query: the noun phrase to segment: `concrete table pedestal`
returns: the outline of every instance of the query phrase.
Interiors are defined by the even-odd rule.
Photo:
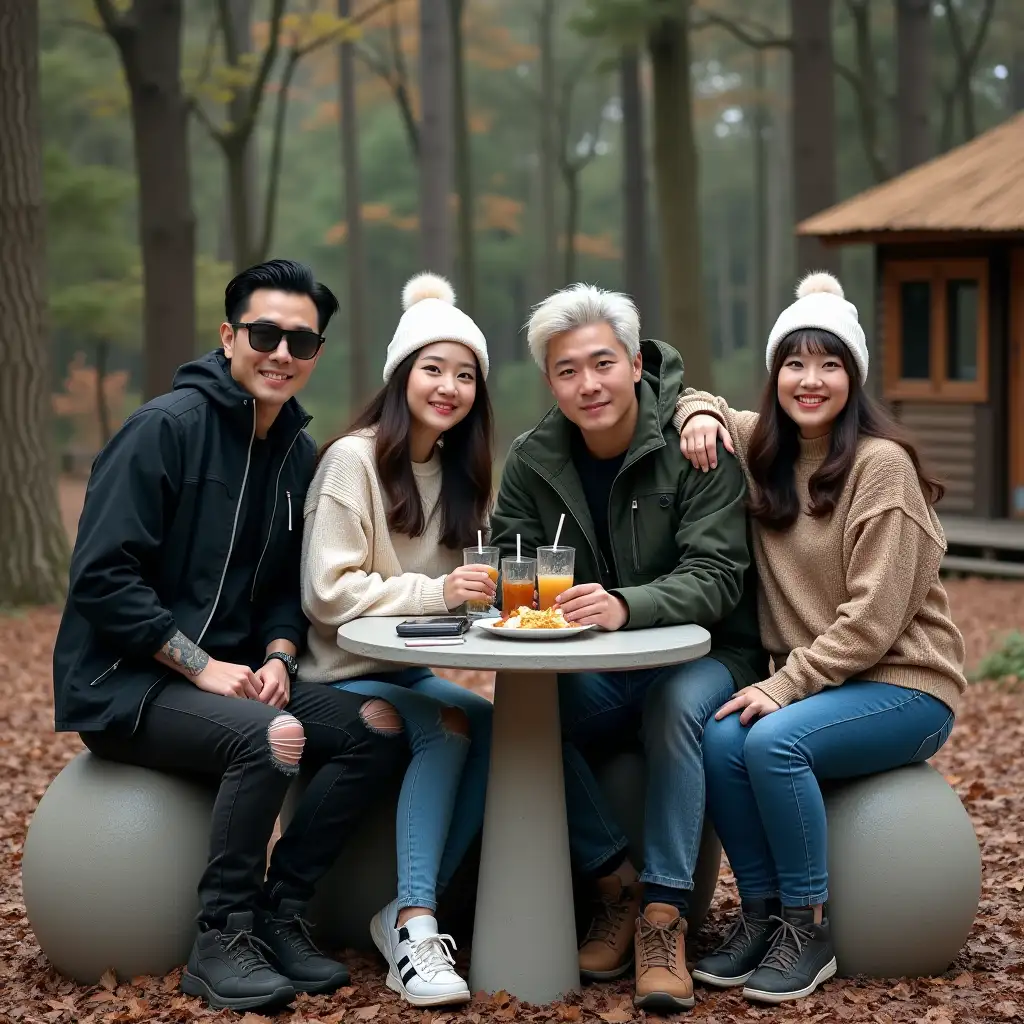
[[[711,640],[706,630],[691,625],[609,633],[594,630],[561,640],[531,641],[495,636],[473,627],[462,646],[410,647],[395,633],[398,617],[368,617],[344,625],[338,629],[338,645],[353,653],[398,664],[496,671],[493,740],[482,844],[470,978],[471,989],[489,992],[504,990],[529,1003],[547,1004],[580,987],[565,806],[560,725],[556,675],[562,672],[617,671],[659,667],[697,659],[708,652]]]

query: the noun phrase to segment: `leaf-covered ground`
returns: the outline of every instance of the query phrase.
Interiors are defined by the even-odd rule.
[[[883,1024],[918,1021],[946,1024],[1020,1021],[1024,1014],[1024,690],[985,683],[972,686],[949,742],[934,762],[954,785],[971,816],[983,850],[983,897],[970,939],[944,977],[893,982],[833,981],[811,999],[774,1010],[756,1009],[735,992],[720,993],[697,987],[698,1007],[686,1016],[708,1022],[774,1021],[780,1024],[861,1021]],[[224,1019],[259,1024],[266,1019],[257,1015],[216,1014],[177,992],[178,974],[119,982],[110,976],[91,988],[59,978],[40,951],[26,921],[20,886],[20,858],[26,829],[34,808],[50,780],[82,748],[77,736],[53,734],[50,663],[57,613],[40,611],[0,619],[0,914],[0,1022],[28,1024],[113,1024]],[[631,1008],[631,982],[590,986],[569,1002],[548,1007],[527,1006],[504,996],[480,997],[459,1013],[428,1013],[405,1007],[383,984],[381,965],[369,958],[350,957],[354,984],[329,997],[302,997],[276,1019],[284,1024],[389,1021],[417,1024],[495,1021],[629,1021],[643,1018]],[[966,636],[970,662],[974,664],[1002,632],[1024,625],[1024,583],[953,579],[948,585],[956,620]],[[713,912],[691,952],[699,952],[715,941],[734,902],[730,876],[725,866]],[[468,672],[461,682],[487,690],[489,679]]]

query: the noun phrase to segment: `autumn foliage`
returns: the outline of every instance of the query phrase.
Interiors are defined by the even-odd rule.
[[[978,915],[966,946],[944,977],[886,982],[859,979],[828,982],[813,998],[776,1009],[754,1008],[737,993],[697,987],[698,1006],[690,1014],[666,1019],[737,1023],[761,1020],[775,1024],[832,1024],[838,1022],[961,1024],[1020,1021],[1024,1010],[1024,689],[982,682],[970,689],[950,740],[934,762],[958,792],[972,818],[983,852],[983,893]],[[0,781],[5,795],[0,815],[0,1022],[16,1024],[117,1024],[222,1020],[243,1024],[263,1024],[271,1019],[254,1014],[216,1013],[178,992],[179,972],[160,978],[117,979],[108,973],[97,986],[80,986],[57,975],[40,952],[26,920],[19,879],[22,844],[34,808],[52,778],[83,746],[76,735],[54,734],[49,660],[59,615],[52,609],[0,620],[0,677],[7,683],[0,693]],[[589,986],[567,1001],[544,1007],[526,1005],[504,993],[481,995],[457,1012],[417,1010],[402,1003],[385,985],[381,963],[364,956],[347,956],[354,983],[331,996],[300,996],[289,1010],[273,1019],[285,1024],[356,1024],[367,1021],[415,1024],[522,1021],[623,1023],[644,1018],[631,1005],[631,979]],[[1024,602],[1024,582],[952,581],[948,584],[954,615],[965,634],[971,665],[1017,622]],[[737,898],[725,864],[711,917],[687,951],[697,956],[720,937]],[[482,681],[468,676],[459,680],[472,686]],[[465,967],[469,951],[462,948],[460,966]]]

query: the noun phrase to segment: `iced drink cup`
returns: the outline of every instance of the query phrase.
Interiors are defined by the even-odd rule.
[[[573,586],[574,574],[574,548],[561,545],[557,547],[541,547],[537,549],[537,585],[540,609],[544,610],[553,607],[558,596]]]
[[[508,557],[501,560],[502,592],[502,611],[509,613],[522,606],[529,608],[533,606],[536,577],[536,559],[529,558],[519,559]]]
[[[464,548],[464,565],[477,565],[486,566],[488,574],[493,582],[497,583],[500,560],[500,549],[492,546],[477,547],[478,546]],[[466,601],[466,613],[472,615],[479,615],[486,614],[490,609],[492,603],[484,601]]]

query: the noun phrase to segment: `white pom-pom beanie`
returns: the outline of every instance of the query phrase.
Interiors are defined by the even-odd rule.
[[[403,288],[402,297],[403,313],[388,349],[382,380],[387,384],[398,365],[412,353],[434,342],[447,341],[458,342],[468,347],[477,356],[484,379],[488,375],[489,364],[486,341],[482,332],[469,316],[454,305],[455,295],[453,288],[445,278],[431,273],[422,273],[410,279]]]
[[[834,276],[826,272],[814,272],[803,278],[796,290],[797,299],[780,314],[770,334],[766,352],[766,365],[770,374],[778,346],[786,336],[800,329],[821,329],[834,334],[848,347],[858,371],[861,384],[867,382],[869,358],[864,331],[860,325],[857,308],[845,298],[842,286]]]

